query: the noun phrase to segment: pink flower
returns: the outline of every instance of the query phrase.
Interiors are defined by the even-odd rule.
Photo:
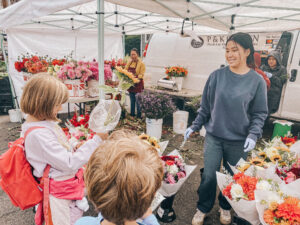
[[[167,181],[166,179],[167,183],[171,184],[175,184],[176,182],[174,178],[171,174],[168,174],[167,179],[166,177]]]
[[[288,172],[287,175],[288,176],[284,179],[286,184],[293,182],[295,179],[296,181],[296,177],[294,173],[292,172]]]
[[[67,73],[69,78],[71,79],[75,79],[76,78],[75,73],[73,69],[68,69]]]
[[[180,179],[186,177],[186,176],[185,172],[182,171],[177,173],[178,179]]]
[[[104,65],[104,76],[105,80],[109,80],[112,79],[112,71],[110,65]]]
[[[79,131],[75,131],[77,132],[72,135],[77,139],[77,140],[81,138],[79,137],[85,136],[84,132],[77,130]]]
[[[58,78],[62,80],[66,80],[67,78],[66,74],[64,74],[66,73],[61,70],[60,69],[57,73]]]
[[[87,64],[83,61],[79,61],[77,62],[78,66],[82,66]]]

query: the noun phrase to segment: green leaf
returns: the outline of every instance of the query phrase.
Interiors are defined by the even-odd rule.
[[[121,89],[123,90],[127,90],[133,85],[131,83],[123,82],[121,85]]]
[[[124,92],[122,92],[121,97],[120,103],[122,106],[125,102],[126,97],[126,93]]]
[[[110,86],[106,85],[100,85],[99,88],[103,90],[105,93],[109,93],[113,94],[117,92],[118,91],[114,88]]]

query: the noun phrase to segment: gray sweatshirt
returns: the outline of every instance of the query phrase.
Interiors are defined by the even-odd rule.
[[[267,90],[265,82],[261,76],[251,69],[247,74],[241,75],[233,73],[228,66],[217,70],[212,73],[206,83],[203,93],[200,107],[198,111],[198,114],[191,127],[195,131],[200,130],[203,124],[205,127],[207,132],[211,135],[231,141],[243,141],[248,137],[255,141],[262,136],[262,128],[268,113],[267,102]]]

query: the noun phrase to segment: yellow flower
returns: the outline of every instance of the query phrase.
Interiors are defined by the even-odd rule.
[[[245,164],[239,167],[238,168],[239,171],[244,172],[250,167],[250,164],[246,163],[248,164]]]
[[[156,148],[160,148],[159,143],[158,145],[158,140],[156,138],[152,137],[150,137],[149,142],[152,146]]]
[[[287,166],[286,162],[282,161],[278,162],[280,163],[280,166],[285,167],[283,166]]]
[[[264,164],[264,160],[258,157],[254,157],[256,158],[252,158],[250,161],[251,164],[258,166],[263,166]]]
[[[280,161],[282,159],[280,155],[278,154],[273,156],[269,159],[274,163],[276,163],[276,161]]]
[[[273,201],[269,203],[269,209],[273,211],[275,211],[277,209],[278,205],[278,203],[274,201]]]
[[[150,137],[149,135],[142,133],[144,134],[142,134],[138,137],[143,140],[147,140],[148,141]]]
[[[285,151],[287,152],[290,152],[290,149],[285,147],[280,146],[275,148],[278,150]]]
[[[261,153],[260,151],[258,155],[264,159],[264,161],[267,157],[266,153],[262,151]]]

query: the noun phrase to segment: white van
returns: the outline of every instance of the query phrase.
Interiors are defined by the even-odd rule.
[[[158,80],[165,76],[165,67],[170,66],[182,66],[188,68],[188,76],[184,79],[183,88],[189,90],[196,90],[202,92],[207,79],[211,72],[222,66],[226,65],[225,56],[225,44],[227,39],[227,35],[200,35],[196,41],[193,37],[182,37],[181,35],[173,33],[158,33],[153,35],[150,41],[144,61],[146,65],[146,85],[156,85]],[[282,93],[281,103],[277,112],[271,116],[291,120],[300,121],[300,78],[297,79],[297,72],[300,66],[300,44],[299,31],[292,32],[262,33],[251,33],[255,49],[261,53],[263,62],[269,51],[277,49],[281,50],[283,58],[283,65],[286,66],[290,78],[284,87]]]

